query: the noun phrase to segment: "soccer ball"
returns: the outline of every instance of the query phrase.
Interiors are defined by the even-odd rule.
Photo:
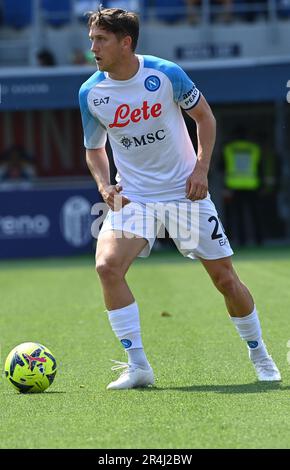
[[[50,386],[54,380],[57,368],[56,361],[53,355],[48,348],[38,343],[26,342],[15,347],[9,354],[5,362],[5,374],[8,381],[21,393],[37,393],[42,392]]]

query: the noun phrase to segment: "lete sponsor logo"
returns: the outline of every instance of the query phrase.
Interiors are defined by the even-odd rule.
[[[131,110],[131,107],[127,104],[122,104],[117,107],[114,118],[113,122],[109,124],[110,129],[115,127],[120,128],[126,127],[130,122],[137,123],[141,121],[141,119],[147,120],[150,118],[156,118],[160,116],[162,111],[162,107],[161,103],[156,103],[150,106],[147,101],[144,101],[141,107]]]

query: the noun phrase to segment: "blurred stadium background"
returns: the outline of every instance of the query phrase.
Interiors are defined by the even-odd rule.
[[[95,242],[89,233],[92,221],[91,206],[101,198],[86,166],[82,138],[82,130],[78,105],[78,88],[96,69],[89,51],[85,11],[97,9],[98,2],[87,0],[0,0],[0,83],[1,91],[0,118],[0,259],[28,257],[57,256],[91,253]],[[290,59],[290,0],[245,1],[235,0],[118,0],[103,0],[104,7],[119,7],[139,12],[141,20],[141,36],[137,52],[159,56],[179,63],[193,80],[212,106],[218,125],[218,134],[210,174],[210,190],[220,214],[230,232],[234,245],[240,242],[236,224],[230,217],[232,200],[225,188],[224,148],[230,142],[239,138],[242,130],[244,139],[256,143],[261,152],[261,168],[256,176],[259,180],[258,216],[263,245],[290,245]],[[255,228],[248,212],[245,244],[255,245]],[[195,141],[195,125],[186,119],[191,137]]]

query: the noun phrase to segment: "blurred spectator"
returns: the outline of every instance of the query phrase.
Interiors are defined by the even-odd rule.
[[[55,59],[52,53],[52,52],[47,49],[41,49],[37,54],[38,65],[43,66],[55,66],[56,64]]]
[[[201,0],[186,0],[187,10],[187,18],[189,23],[192,24],[196,24],[200,22],[201,14],[200,8],[201,6]]]
[[[209,0],[210,14],[210,21],[217,22],[228,23],[235,19],[248,22],[252,22],[261,18],[265,20],[268,16],[268,8],[269,4],[268,0],[257,0],[253,1],[241,0]],[[201,21],[203,12],[202,8],[203,4],[202,0],[186,0],[187,14],[188,21],[193,24],[199,23]],[[278,17],[289,19],[290,15],[290,0],[275,0]]]
[[[245,127],[240,127],[235,130],[235,138],[224,146],[222,158],[222,168],[224,172],[224,185],[225,221],[227,235],[234,240],[233,234],[235,227],[237,230],[236,236],[240,245],[243,246],[246,244],[248,232],[253,232],[254,241],[257,245],[261,245],[263,241],[263,233],[260,214],[260,192],[262,185],[262,149],[260,145],[254,142],[247,137],[247,133]]]
[[[94,56],[90,50],[84,51],[80,49],[75,49],[73,52],[72,59],[71,63],[74,65],[96,65],[96,64]]]
[[[249,1],[241,0],[234,0],[235,12],[235,18],[244,21],[249,22],[253,22],[260,18],[267,19],[268,4],[268,0],[257,0],[253,2]]]
[[[210,0],[209,3],[210,10],[210,14],[209,18],[216,22],[231,22],[232,18],[233,0]],[[202,0],[186,0],[188,21],[192,24],[199,23],[202,17]]]
[[[232,21],[233,5],[233,1],[236,1],[234,0],[213,0],[210,2],[213,7],[218,7],[218,9],[217,13],[212,16],[214,21],[219,22],[228,23]]]
[[[20,146],[13,146],[2,154],[0,158],[0,182],[2,188],[8,184],[17,185],[22,185],[22,183],[28,183],[32,181],[36,176],[36,172],[35,167],[31,158],[26,152],[24,148]]]

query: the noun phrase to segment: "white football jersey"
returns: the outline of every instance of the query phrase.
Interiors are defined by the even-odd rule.
[[[140,65],[137,73],[129,80],[120,81],[111,79],[107,73],[97,71],[81,86],[79,96],[84,134],[84,144],[87,149],[94,149],[104,147],[108,136],[112,148],[114,160],[118,173],[116,179],[123,187],[123,194],[133,201],[145,202],[174,200],[185,197],[186,180],[195,167],[196,155],[185,124],[180,107],[187,111],[197,105],[200,98],[200,93],[186,73],[175,63],[152,56],[137,55]]]

